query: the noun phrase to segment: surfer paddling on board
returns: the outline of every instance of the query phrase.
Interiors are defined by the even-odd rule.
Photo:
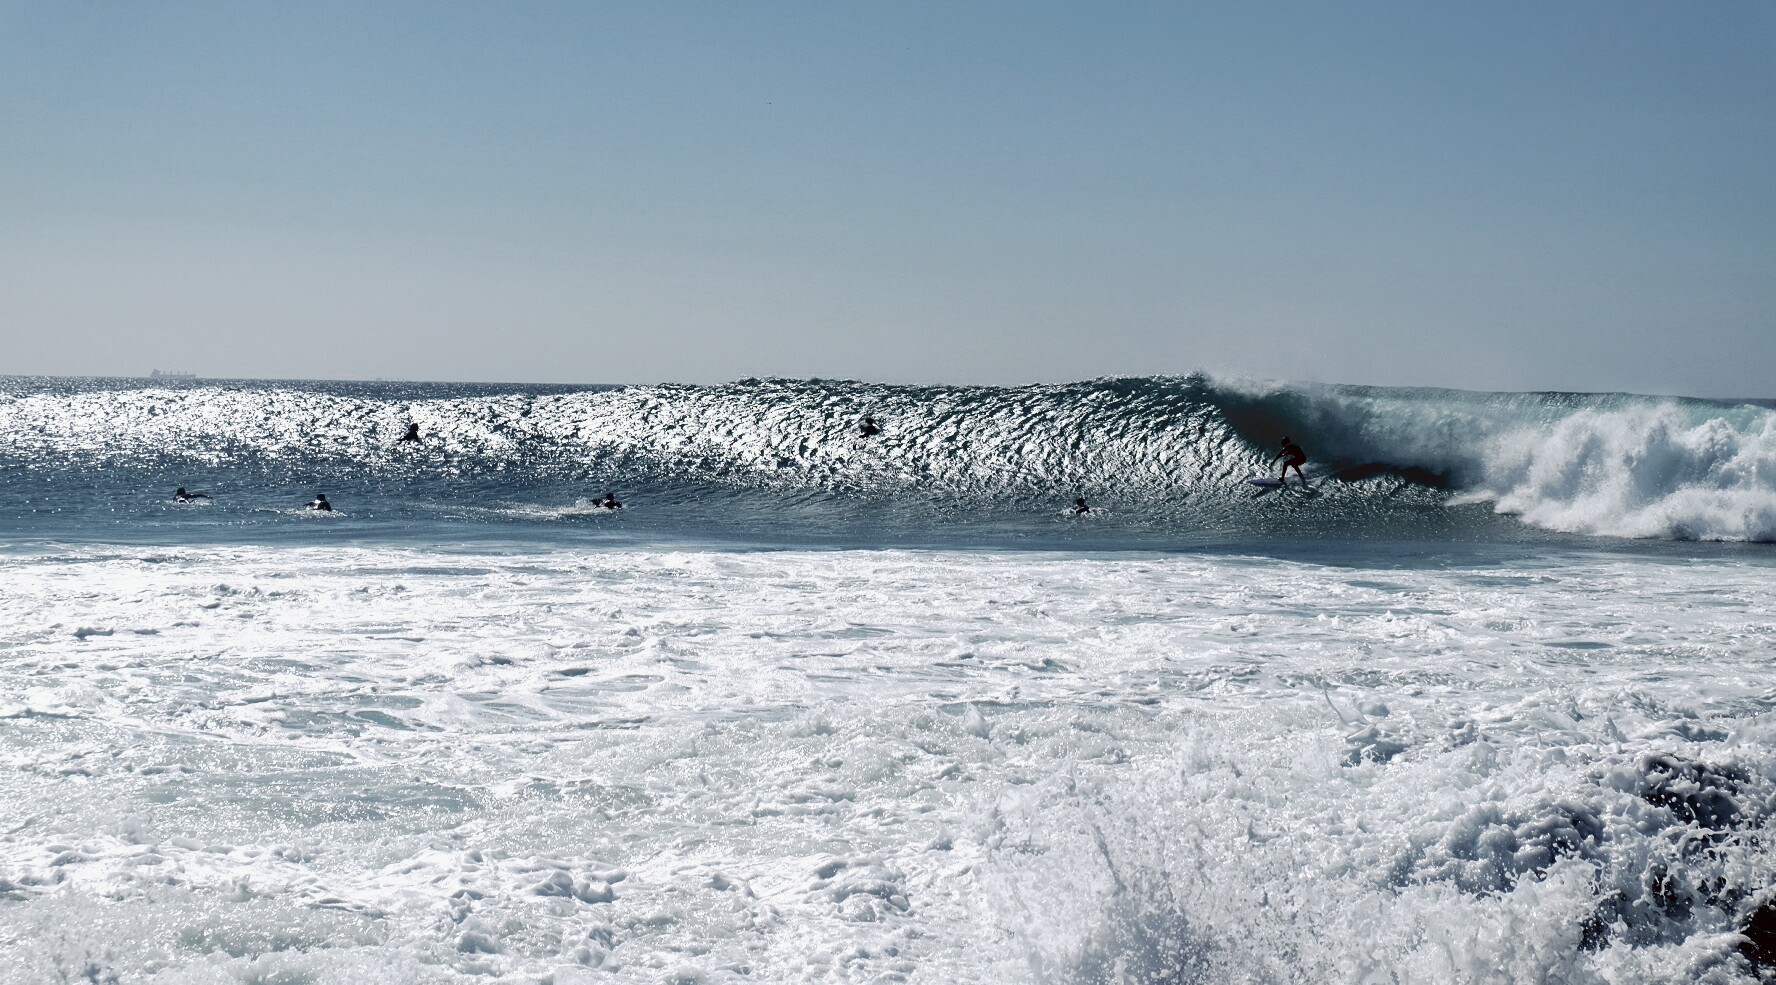
[[[174,503],[189,503],[201,499],[207,500],[212,498],[207,493],[201,492],[189,492],[183,487],[178,487],[172,497]]]
[[[1292,442],[1290,438],[1285,436],[1281,440],[1282,449],[1270,460],[1273,465],[1279,457],[1284,459],[1282,469],[1278,477],[1278,483],[1286,483],[1286,478],[1289,468],[1293,467],[1304,485],[1307,481],[1301,467],[1307,460],[1305,453],[1300,447]]]
[[[860,427],[860,436],[867,438],[876,436],[881,433],[881,429],[872,417],[866,417],[863,421]]]
[[[606,509],[621,509],[624,505],[616,499],[613,493],[607,491],[604,496],[597,504],[598,507]]]
[[[307,504],[307,508],[314,511],[327,512],[332,512],[333,508],[324,493],[317,492],[315,499]]]
[[[1092,513],[1084,497],[1078,497],[1074,502],[1073,515],[1084,515]]]

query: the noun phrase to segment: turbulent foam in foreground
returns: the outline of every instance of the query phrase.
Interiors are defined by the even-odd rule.
[[[1776,963],[1775,857],[1765,832],[1776,798],[1776,699],[1766,672],[1776,633],[1768,561],[1463,555],[1354,565],[1254,556],[620,551],[462,554],[343,547],[17,553],[4,560],[0,678],[0,796],[11,806],[0,840],[0,978],[9,981],[299,982],[1034,981],[1063,983],[1381,981],[1747,982]]]

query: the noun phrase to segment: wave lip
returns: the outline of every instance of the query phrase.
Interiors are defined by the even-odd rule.
[[[1776,542],[1776,412],[1751,404],[1618,394],[1494,393],[1418,389],[1234,383],[1222,387],[1229,418],[1248,440],[1259,441],[1258,432],[1292,429],[1337,459],[1385,464],[1408,476],[1417,469],[1449,487],[1453,503],[1485,502],[1538,528],[1609,537]]]

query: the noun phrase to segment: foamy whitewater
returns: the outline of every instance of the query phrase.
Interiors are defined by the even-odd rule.
[[[1039,982],[1753,982],[1776,973],[1776,705],[1776,412],[1756,402],[1257,384],[1189,377],[1014,388],[896,387],[819,380],[617,388],[0,379],[0,982],[158,983]],[[1253,489],[1282,434],[1311,455],[1305,487]],[[319,490],[337,513],[300,509]],[[214,497],[179,506],[175,485]]]

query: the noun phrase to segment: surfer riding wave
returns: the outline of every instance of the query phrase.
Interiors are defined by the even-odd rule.
[[[1284,459],[1282,468],[1277,479],[1278,483],[1285,483],[1289,468],[1293,467],[1302,483],[1306,484],[1306,479],[1301,467],[1307,460],[1305,452],[1288,437],[1281,438],[1281,450],[1269,460],[1272,465],[1280,458]]]

